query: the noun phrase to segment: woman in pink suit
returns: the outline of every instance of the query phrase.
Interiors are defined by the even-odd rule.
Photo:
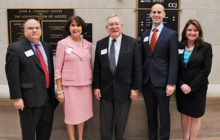
[[[67,125],[67,129],[70,140],[75,140],[74,135],[74,125],[77,125],[78,131],[78,140],[82,140],[83,132],[84,122],[89,119],[93,116],[92,99],[92,91],[91,87],[92,79],[92,66],[91,47],[91,43],[81,37],[81,34],[85,31],[86,25],[82,18],[78,16],[73,16],[68,19],[66,25],[66,29],[69,34],[69,36],[58,42],[55,59],[55,77],[57,85],[57,93],[58,93],[57,97],[60,102],[63,103],[64,109],[64,117],[65,115],[64,121]]]

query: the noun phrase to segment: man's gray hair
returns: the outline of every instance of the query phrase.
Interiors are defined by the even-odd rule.
[[[106,21],[108,21],[108,19],[113,17],[117,17],[121,20],[120,21],[122,25],[122,20],[120,16],[118,14],[114,13],[112,14],[106,18]]]

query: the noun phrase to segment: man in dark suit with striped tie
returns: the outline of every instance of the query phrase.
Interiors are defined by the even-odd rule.
[[[132,100],[136,99],[141,88],[142,67],[140,46],[137,40],[126,35],[122,34],[123,25],[121,20],[118,15],[114,14],[107,18],[107,23],[106,28],[109,34],[109,36],[102,39],[97,42],[97,44],[95,56],[93,82],[94,90],[95,97],[100,101],[100,107],[101,129],[101,140],[112,140],[112,135],[113,127],[115,130],[115,140],[123,140],[123,136],[125,129],[130,107]]]
[[[170,132],[170,124],[169,103],[170,97],[174,92],[177,78],[178,56],[178,42],[177,35],[176,31],[172,30],[168,28],[163,25],[163,19],[165,16],[165,11],[164,6],[158,3],[153,5],[150,14],[152,21],[152,28],[146,32],[143,33],[141,41],[142,45],[143,53],[143,84],[142,86],[144,99],[146,104],[148,118],[149,140],[158,140],[158,131],[157,110],[159,107],[160,127],[160,131],[159,135],[161,140],[169,140]]]
[[[53,57],[51,47],[48,43],[42,42],[40,41],[41,33],[41,29],[40,24],[37,20],[33,19],[28,19],[24,24],[24,33],[25,37],[21,40],[13,43],[8,46],[6,57],[6,63],[5,67],[10,93],[10,97],[13,101],[15,108],[19,110],[21,128],[22,130],[22,136],[23,140],[49,140],[51,133],[53,120],[54,110],[58,102],[55,100],[54,82]]]

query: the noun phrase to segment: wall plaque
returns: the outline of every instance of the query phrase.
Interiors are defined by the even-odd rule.
[[[179,0],[138,0],[138,8],[150,8],[156,3],[161,3],[165,8],[178,9],[179,7]]]
[[[24,37],[23,30],[23,25],[26,20],[30,18],[33,18],[39,20],[41,24],[42,29],[42,33],[41,40],[49,43],[54,47],[52,48],[56,49],[56,45],[58,41],[64,38],[68,35],[65,29],[65,25],[67,20],[70,16],[74,15],[74,9],[7,9],[8,23],[8,31],[9,43],[11,43],[19,40],[23,38]],[[84,38],[91,42],[92,42],[92,24],[88,22],[87,27],[87,31],[83,34]]]
[[[150,16],[151,7],[156,3],[161,3],[165,8],[166,13],[166,17],[163,19],[163,23],[165,26],[175,30],[178,31],[179,21],[179,0],[137,0],[137,31],[137,38],[141,38],[140,37],[142,33],[143,32],[151,28],[152,24],[152,22]]]

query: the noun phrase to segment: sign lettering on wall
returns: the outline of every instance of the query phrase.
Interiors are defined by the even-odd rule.
[[[67,20],[70,16],[74,15],[74,9],[7,9],[8,23],[8,31],[9,43],[11,43],[19,40],[23,38],[24,37],[23,30],[23,25],[26,20],[32,18],[39,20],[41,24],[42,29],[42,33],[41,40],[50,43],[53,47],[55,50],[58,41],[66,37],[68,34],[65,29],[65,25]],[[84,38],[91,42],[92,42],[92,24],[88,22],[87,26],[87,30],[84,34]]]
[[[152,24],[152,22],[150,16],[151,7],[156,3],[161,3],[165,8],[166,16],[163,21],[163,23],[165,26],[175,30],[178,31],[179,17],[179,0],[137,0],[137,37],[139,38],[143,32],[151,28]]]

